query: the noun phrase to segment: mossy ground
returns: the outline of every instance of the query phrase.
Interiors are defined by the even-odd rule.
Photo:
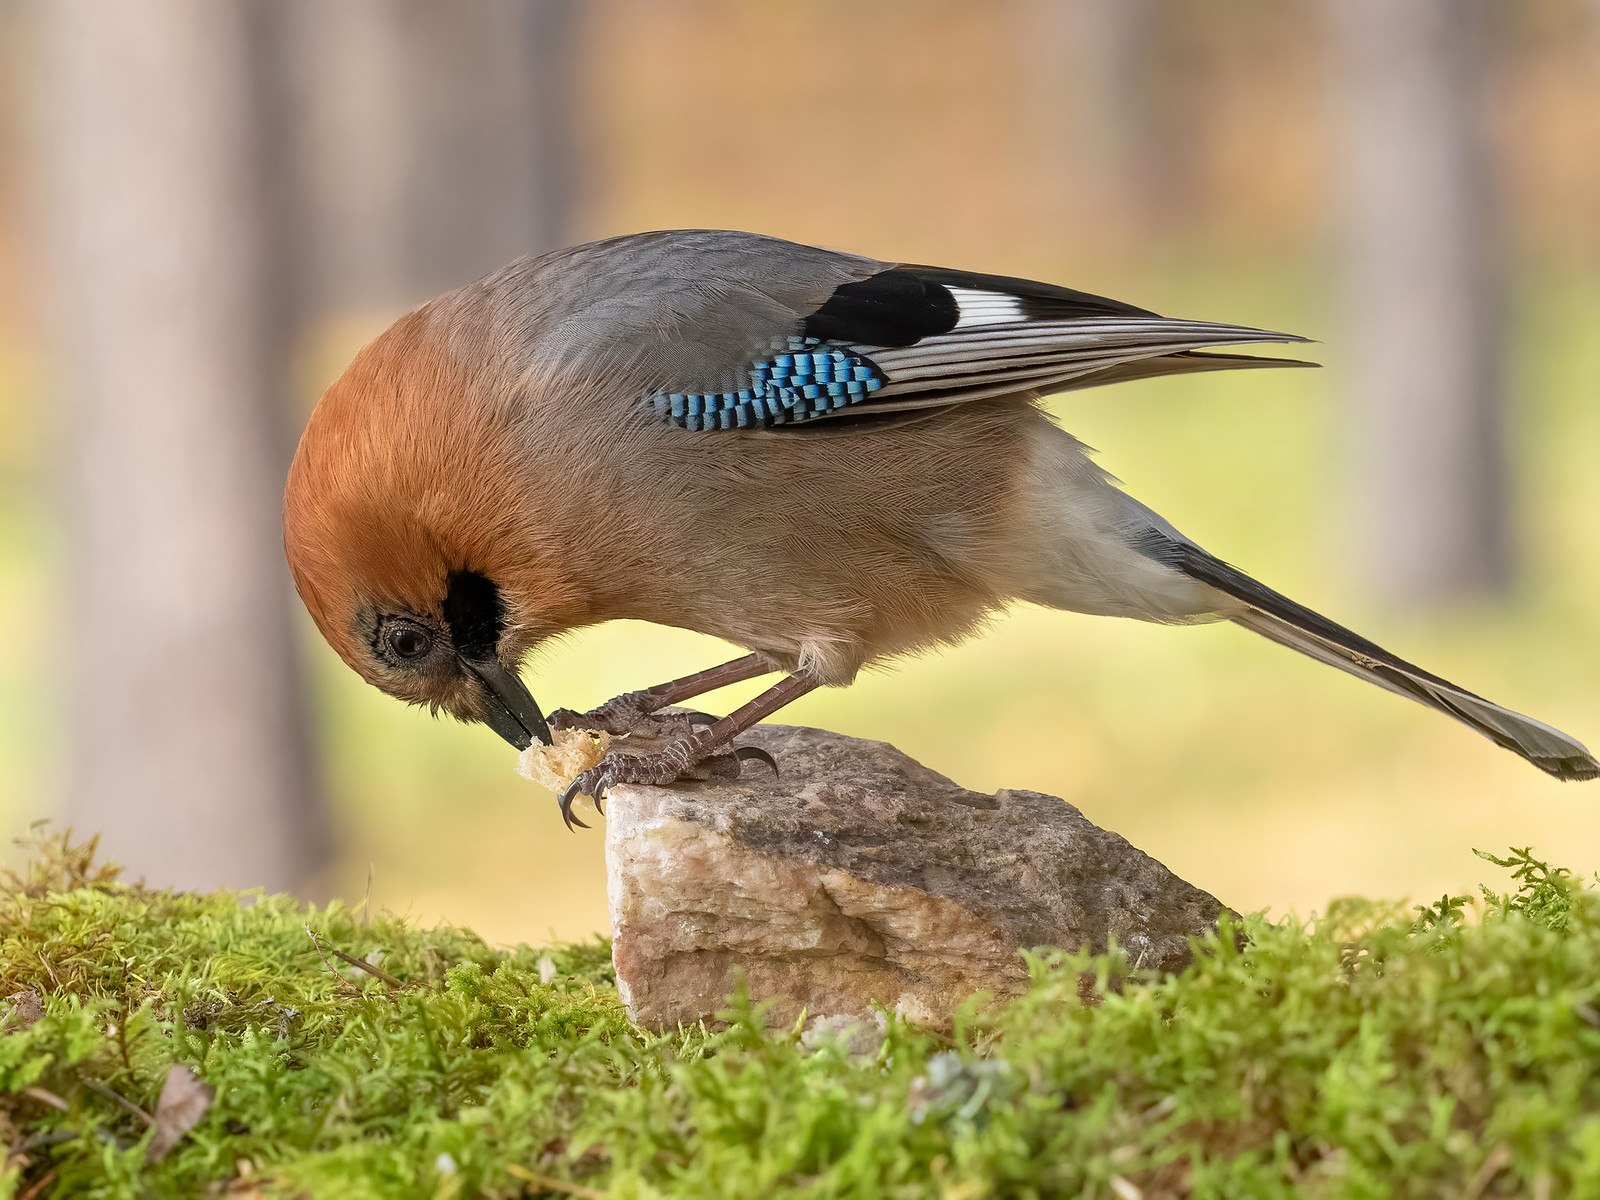
[[[749,1004],[730,1002],[727,1027],[652,1034],[630,1026],[616,995],[604,944],[498,951],[459,928],[422,929],[346,907],[308,910],[287,897],[161,893],[128,885],[57,837],[0,897],[0,1105],[0,1196],[307,1195],[319,1197],[520,1195],[825,1196],[1462,1196],[1600,1194],[1600,894],[1517,854],[1511,893],[1446,898],[1426,912],[1347,901],[1314,923],[1244,921],[1242,946],[1229,931],[1202,944],[1194,967],[1174,978],[1146,979],[1116,955],[1038,957],[1029,994],[1003,1007],[972,1007],[949,1037],[890,1020],[866,1050],[765,1029]],[[217,1091],[214,1104],[164,1161],[147,1163],[151,1113],[171,1064],[184,1063]],[[1080,972],[1098,975],[1104,1001],[1092,1008],[1078,1002]]]

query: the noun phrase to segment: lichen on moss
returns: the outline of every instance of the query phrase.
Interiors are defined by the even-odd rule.
[[[1195,964],[1177,977],[1147,978],[1119,954],[1034,956],[1030,991],[1007,1006],[971,1006],[945,1036],[887,1017],[868,1042],[765,1028],[758,1006],[731,998],[725,1027],[655,1034],[632,1027],[617,998],[605,944],[500,950],[455,927],[426,929],[341,906],[311,909],[282,896],[156,892],[121,882],[84,847],[57,835],[40,846],[22,874],[0,886],[0,1196],[238,1195],[344,1197],[513,1195],[730,1196],[1326,1196],[1600,1194],[1600,894],[1522,850],[1495,861],[1513,872],[1511,891],[1447,897],[1422,909],[1345,900],[1315,922],[1250,919],[1198,944]],[[147,1154],[163,1080],[176,1062],[216,1089],[214,1103],[163,1160]],[[1090,1008],[1077,998],[1083,972],[1097,976],[1102,1002]]]

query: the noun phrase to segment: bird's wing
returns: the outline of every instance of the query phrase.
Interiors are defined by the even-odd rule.
[[[1107,298],[1033,281],[920,266],[900,266],[838,289],[822,308],[805,318],[804,332],[870,361],[884,380],[869,398],[871,404],[906,409],[946,405],[1017,392],[1043,393],[1155,375],[1262,365],[1308,365],[1292,360],[1209,354],[1208,349],[1249,343],[1306,341],[1298,336],[1236,325],[1172,319]]]
[[[1250,343],[1306,341],[1294,335],[1234,325],[1172,319],[1104,297],[1023,279],[872,260],[753,235],[718,231],[676,231],[601,242],[581,270],[591,304],[581,322],[613,344],[626,344],[656,367],[649,399],[665,419],[692,430],[806,428],[850,418],[889,417],[1001,395],[1038,394],[1155,375],[1265,365],[1311,365],[1292,360],[1206,353],[1210,349]]]

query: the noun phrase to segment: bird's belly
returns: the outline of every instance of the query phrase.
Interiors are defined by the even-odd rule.
[[[738,598],[730,602],[697,604],[668,621],[772,656],[788,669],[808,668],[830,685],[848,685],[863,667],[882,659],[913,653],[937,643],[956,640],[973,630],[1002,599],[994,589],[952,573],[937,557],[907,548],[903,554],[885,555],[881,546],[864,547],[837,540],[831,543],[827,564],[817,564],[804,555],[788,556],[775,546],[731,564],[719,593]]]

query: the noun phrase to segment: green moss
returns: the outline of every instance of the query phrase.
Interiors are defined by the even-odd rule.
[[[498,951],[458,928],[421,929],[349,908],[307,909],[284,897],[159,893],[126,885],[60,837],[0,889],[0,996],[14,995],[0,1040],[0,1197],[246,1194],[346,1197],[552,1194],[646,1196],[1326,1196],[1600,1194],[1600,895],[1521,850],[1496,861],[1514,872],[1511,893],[1446,898],[1421,910],[1346,901],[1312,924],[1245,919],[1241,945],[1230,930],[1202,944],[1196,966],[1174,979],[1145,979],[1116,955],[1035,957],[1031,991],[1008,1006],[968,1009],[950,1037],[889,1020],[865,1052],[765,1028],[748,1003],[731,1002],[727,1028],[653,1035],[631,1027],[618,1001],[604,944]],[[170,1065],[182,1062],[217,1090],[215,1104],[163,1162],[146,1163],[150,1113]],[[1088,1008],[1077,1000],[1080,973],[1097,975],[1104,1002]]]

